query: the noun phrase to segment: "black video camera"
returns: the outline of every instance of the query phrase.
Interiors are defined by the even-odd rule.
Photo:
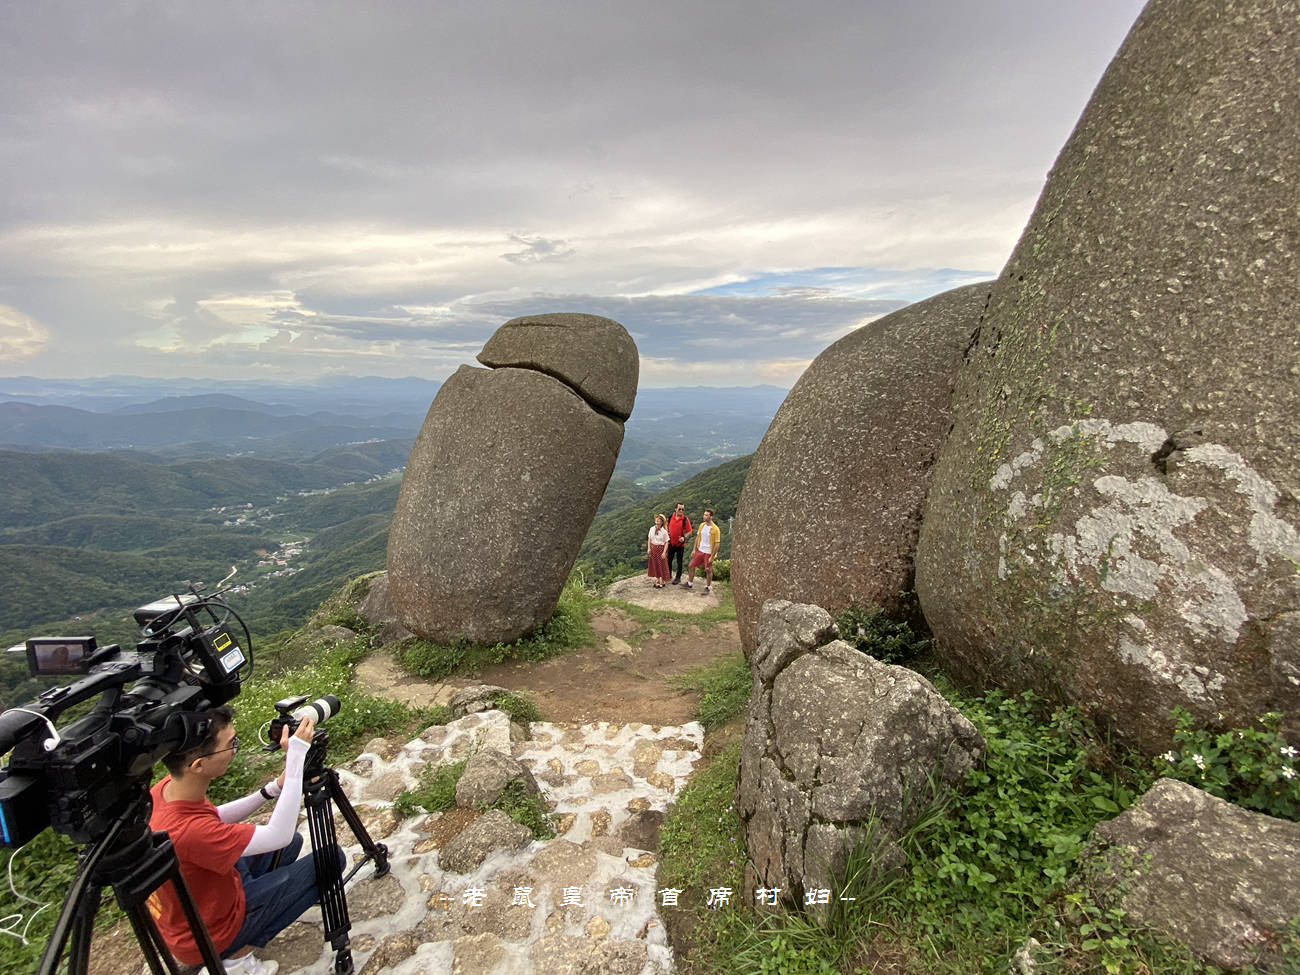
[[[168,754],[200,745],[209,731],[208,710],[240,694],[242,667],[251,665],[251,640],[246,626],[217,593],[205,596],[197,591],[166,597],[135,610],[134,619],[144,629],[134,652],[124,652],[116,645],[98,648],[94,637],[38,637],[25,642],[31,675],[85,673],[81,681],[44,691],[33,703],[0,713],[0,756],[12,750],[8,764],[0,773],[0,843],[7,847],[21,846],[49,826],[82,844],[98,841],[128,805],[147,791],[154,764]],[[55,724],[69,708],[98,696],[93,708],[61,729]],[[243,647],[225,621],[233,616],[245,635]]]

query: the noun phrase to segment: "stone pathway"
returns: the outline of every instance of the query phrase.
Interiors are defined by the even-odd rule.
[[[584,726],[533,722],[531,740],[513,741],[507,714],[487,710],[429,730],[406,744],[375,739],[358,759],[339,771],[341,781],[375,840],[388,846],[392,873],[376,881],[368,864],[348,888],[354,964],[365,975],[435,972],[647,975],[672,971],[672,954],[657,907],[657,835],[662,816],[700,757],[704,731],[697,722],[675,727],[600,722]],[[399,791],[414,785],[423,767],[459,760],[484,747],[510,754],[531,771],[558,816],[556,839],[490,851],[478,865],[458,874],[440,865],[441,847],[474,816],[464,809],[399,821],[390,806]],[[332,973],[334,952],[322,944],[319,910],[314,909],[259,954],[280,961],[282,972]],[[350,858],[359,857],[362,850],[340,820],[339,838]]]

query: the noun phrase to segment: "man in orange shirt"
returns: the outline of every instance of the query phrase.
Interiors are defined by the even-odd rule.
[[[168,831],[187,885],[228,975],[275,975],[277,962],[263,962],[252,955],[252,946],[264,946],[318,900],[314,856],[297,859],[304,842],[296,829],[302,794],[303,764],[313,735],[313,719],[304,716],[291,738],[286,727],[281,742],[287,759],[284,773],[251,794],[216,807],[206,798],[210,784],[229,769],[240,744],[232,723],[233,711],[228,705],[210,710],[211,724],[205,742],[188,751],[168,756],[163,760],[170,773],[152,788],[151,828]],[[165,942],[179,962],[196,965],[203,961],[171,883],[166,883],[150,897],[149,906]],[[279,796],[266,826],[241,822],[264,803]],[[343,867],[344,856],[335,844],[332,853]],[[281,850],[281,862],[272,869],[273,856]]]

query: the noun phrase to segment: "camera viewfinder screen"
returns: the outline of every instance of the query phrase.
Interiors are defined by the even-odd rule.
[[[86,660],[96,649],[95,639],[91,637],[65,638],[31,638],[26,643],[30,673],[43,675],[78,674],[86,672]]]

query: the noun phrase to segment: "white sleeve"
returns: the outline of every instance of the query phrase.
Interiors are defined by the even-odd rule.
[[[303,765],[310,743],[295,737],[290,739],[286,758],[284,786],[273,810],[270,820],[265,826],[257,825],[242,855],[256,855],[275,851],[283,848],[290,842],[296,829],[298,812],[302,795]]]
[[[266,800],[259,790],[240,798],[232,800],[217,807],[219,817],[223,823],[233,823],[240,822],[246,818],[262,805]]]

